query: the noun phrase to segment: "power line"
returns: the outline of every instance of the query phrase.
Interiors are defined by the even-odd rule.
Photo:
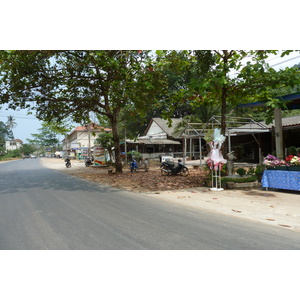
[[[26,119],[33,120],[37,120],[39,119],[27,117],[17,117],[13,116],[13,118],[20,119]],[[0,116],[0,118],[5,118],[10,116]]]
[[[273,67],[284,63],[295,59],[300,57],[300,55],[297,56],[286,60],[273,65],[270,67]]]

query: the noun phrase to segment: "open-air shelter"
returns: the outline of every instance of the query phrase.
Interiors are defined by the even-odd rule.
[[[226,124],[225,135],[228,139],[228,152],[232,152],[231,145],[231,137],[234,136],[248,134],[252,134],[258,144],[260,149],[260,141],[256,138],[254,134],[257,133],[269,132],[269,130],[263,123],[257,122],[250,118],[236,117],[226,117]],[[195,148],[193,144],[195,140],[199,140],[199,147],[200,165],[203,158],[202,148],[202,139],[205,137],[209,130],[213,130],[215,128],[221,128],[221,116],[212,116],[207,123],[188,123],[182,135],[185,141],[184,144],[185,145],[184,152],[186,152],[187,145],[189,142],[190,156],[193,156],[192,148],[193,150]],[[261,156],[261,150],[260,152],[260,158]],[[183,156],[186,157],[186,154]]]
[[[282,159],[284,155],[283,148],[283,139],[282,118],[282,109],[276,108],[274,110],[275,136],[276,150],[276,156],[281,159]],[[285,105],[287,110],[291,110],[300,109],[300,94],[298,91],[297,93],[289,94],[284,96],[278,97],[277,98],[282,101]],[[264,107],[266,106],[267,101],[262,101],[260,102],[256,102],[243,104],[236,106],[242,108]]]
[[[233,136],[252,135],[258,145],[259,151],[259,162],[262,162],[261,143],[254,134],[270,132],[271,131],[270,126],[268,126],[262,122],[257,122],[250,118],[236,117],[226,117],[226,125],[225,134],[228,139],[228,152],[231,152],[231,139]],[[194,148],[193,144],[197,140],[199,140],[199,150],[200,162],[203,157],[202,152],[202,140],[209,129],[220,128],[221,126],[221,116],[212,116],[207,123],[188,123],[181,137],[185,140],[185,146],[184,151],[187,152],[187,145],[189,142],[189,153],[192,157]],[[283,136],[282,113],[281,109],[275,108],[274,111],[275,145],[276,151],[276,156],[279,158],[283,158],[284,154],[283,147]],[[286,106],[288,110],[300,109],[300,92],[278,97]],[[266,106],[267,101],[262,101],[260,102],[256,102],[243,104],[236,106],[239,108],[245,108],[262,107]]]

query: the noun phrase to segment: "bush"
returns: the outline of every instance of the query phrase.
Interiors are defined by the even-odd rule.
[[[296,147],[294,146],[292,146],[287,149],[287,154],[290,155],[296,156],[298,153],[298,151]]]
[[[255,173],[255,169],[252,167],[250,167],[247,172],[247,175],[254,175]]]
[[[22,156],[22,155],[19,149],[14,149],[16,150],[9,150],[2,158],[4,159],[9,158],[7,159],[12,158],[21,158]]]
[[[257,176],[263,173],[265,169],[265,167],[263,166],[256,166],[254,173],[256,176]]]
[[[221,178],[222,186],[226,184],[226,182],[245,183],[243,182],[253,182],[257,180],[257,176],[253,175],[248,177],[243,177],[231,178],[227,177]]]
[[[128,159],[132,161],[134,159],[139,162],[141,160],[142,156],[142,154],[140,152],[132,150],[133,151],[129,151],[128,154]]]
[[[221,170],[221,176],[226,176],[228,174],[227,165],[228,164],[224,164]]]
[[[236,173],[242,177],[243,176],[246,174],[246,170],[243,168],[238,168],[236,171]]]

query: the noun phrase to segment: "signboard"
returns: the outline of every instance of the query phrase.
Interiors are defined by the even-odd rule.
[[[71,142],[71,150],[79,150],[80,148],[79,144],[75,142]]]
[[[106,166],[105,159],[105,148],[104,148],[100,146],[94,146],[94,165],[97,166]]]
[[[87,147],[81,147],[81,151],[82,157],[87,158],[88,156],[88,154],[89,150],[88,152],[89,148]]]

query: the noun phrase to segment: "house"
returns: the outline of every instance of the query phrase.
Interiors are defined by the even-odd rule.
[[[275,122],[274,120],[271,124],[260,123],[268,130],[260,133],[256,130],[258,125],[252,125],[253,131],[248,133],[244,132],[243,134],[243,126],[236,128],[236,135],[231,136],[232,150],[234,150],[239,160],[257,162],[261,161],[262,157],[263,157],[269,154],[275,154],[276,150],[276,137]],[[288,149],[291,147],[300,148],[300,115],[296,115],[298,116],[293,116],[282,118],[283,152],[285,157],[288,153]]]
[[[69,134],[63,139],[62,144],[63,142],[62,151],[62,156],[68,156],[79,159],[83,159],[83,158],[92,155],[94,145],[97,144],[96,140],[98,137],[98,135],[104,132],[110,132],[112,129],[102,127],[96,124],[92,123],[86,126],[78,126]]]
[[[287,110],[291,110],[300,109],[300,92],[290,94],[286,95],[277,97],[277,99],[284,103],[284,108],[274,108],[274,119],[275,141],[275,148],[276,156],[279,158],[284,158],[284,151],[283,147],[284,143],[283,137],[282,116],[282,109]],[[238,105],[237,107],[245,108],[260,107],[265,107],[267,104],[267,100],[264,100],[266,101],[247,103]]]
[[[226,130],[225,134],[226,138],[226,150],[224,151],[225,155],[233,150],[238,162],[260,163],[263,157],[269,154],[275,154],[276,150],[276,138],[277,134],[275,126],[275,121],[268,125],[264,122],[257,122],[250,118],[238,117],[226,117]],[[207,123],[188,123],[186,128],[181,136],[185,139],[185,146],[186,155],[192,158],[198,156],[204,158],[210,150],[210,147],[206,148],[206,142],[203,143],[203,139],[208,131],[221,126],[220,116],[212,116]],[[292,116],[281,119],[283,136],[283,142],[284,154],[287,155],[289,147],[300,148],[300,115],[297,116]],[[199,153],[199,148],[202,151]]]
[[[23,141],[19,139],[13,139],[15,140],[6,141],[5,148],[6,146],[6,151],[10,150],[14,150],[19,149],[22,147]]]
[[[145,131],[144,136],[140,136],[135,140],[126,140],[126,143],[122,147],[122,151],[127,152],[134,150],[142,153],[143,159],[147,158],[149,159],[158,158],[163,155],[166,155],[176,157],[176,156],[181,157],[183,149],[182,144],[181,132],[177,132],[176,128],[179,123],[182,120],[178,118],[171,118],[172,122],[171,126],[168,125],[168,121],[160,118],[152,118]]]

